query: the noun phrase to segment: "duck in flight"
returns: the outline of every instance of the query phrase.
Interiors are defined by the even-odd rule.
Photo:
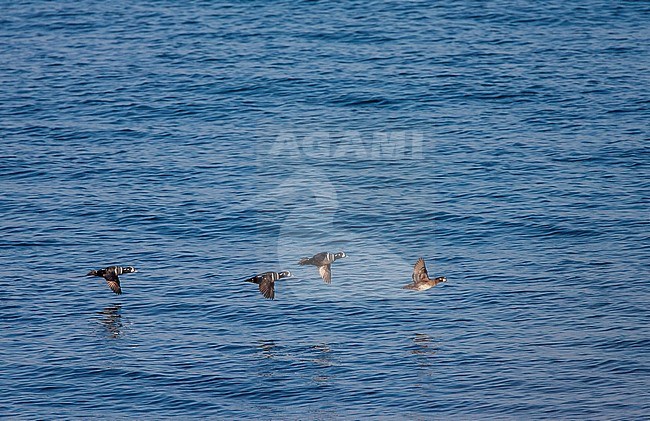
[[[322,278],[327,284],[331,284],[331,264],[338,259],[348,257],[344,252],[333,253],[327,252],[322,252],[317,254],[310,258],[302,258],[299,262],[300,265],[310,265],[317,266],[319,270],[319,273]]]
[[[429,289],[435,286],[440,283],[448,281],[445,277],[437,277],[433,279],[430,279],[427,271],[424,259],[420,257],[414,266],[412,277],[413,282],[403,287],[403,289],[422,291]]]
[[[292,276],[289,271],[284,271],[280,272],[267,272],[256,275],[249,278],[244,281],[254,283],[259,285],[259,291],[265,298],[273,300],[275,296],[275,282],[280,279],[286,278]]]
[[[108,285],[112,291],[116,294],[122,294],[122,292],[118,275],[137,272],[135,268],[130,266],[126,267],[115,266],[111,266],[106,268],[97,270],[91,270],[86,276],[92,276],[103,277],[107,281]]]

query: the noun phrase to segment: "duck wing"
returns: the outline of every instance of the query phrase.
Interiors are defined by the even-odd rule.
[[[259,291],[265,298],[273,300],[275,295],[274,285],[275,283],[271,276],[267,276],[267,273],[260,277],[262,278],[259,283]]]
[[[325,283],[330,284],[331,284],[331,264],[329,264],[325,265],[319,266],[319,271],[320,275],[325,282]]]
[[[420,257],[414,266],[412,277],[413,283],[416,283],[428,280],[429,278],[424,259]]]
[[[111,290],[116,294],[122,294],[122,292],[118,275],[113,271],[106,271],[103,276]]]

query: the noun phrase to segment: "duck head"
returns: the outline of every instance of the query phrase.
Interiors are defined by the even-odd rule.
[[[334,257],[336,258],[334,259],[338,259],[347,257],[346,253],[342,251],[341,252],[335,253]]]
[[[280,279],[290,277],[292,276],[291,272],[287,271],[283,271],[278,273]]]

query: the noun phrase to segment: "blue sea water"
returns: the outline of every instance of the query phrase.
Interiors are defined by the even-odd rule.
[[[650,4],[642,1],[457,1],[101,2],[83,1],[1,1],[0,45],[0,417],[32,419],[72,418],[363,419],[369,418],[646,419],[650,416],[650,231],[648,206],[650,199]],[[333,284],[322,283],[315,268],[297,266],[298,259],[324,250],[344,250],[350,256],[333,264]],[[445,275],[449,282],[422,293],[403,290],[419,256],[425,257],[431,275]],[[124,295],[113,295],[102,279],[84,277],[89,270],[113,264],[134,265],[140,272],[121,276]],[[291,270],[295,277],[277,283],[275,301],[265,300],[245,277],[267,270]]]

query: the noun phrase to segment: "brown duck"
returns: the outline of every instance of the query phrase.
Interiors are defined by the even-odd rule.
[[[433,279],[430,279],[426,268],[425,262],[423,258],[419,258],[414,267],[412,277],[413,282],[403,287],[403,289],[422,291],[427,290],[435,286],[440,283],[448,281],[445,277],[437,277]]]

